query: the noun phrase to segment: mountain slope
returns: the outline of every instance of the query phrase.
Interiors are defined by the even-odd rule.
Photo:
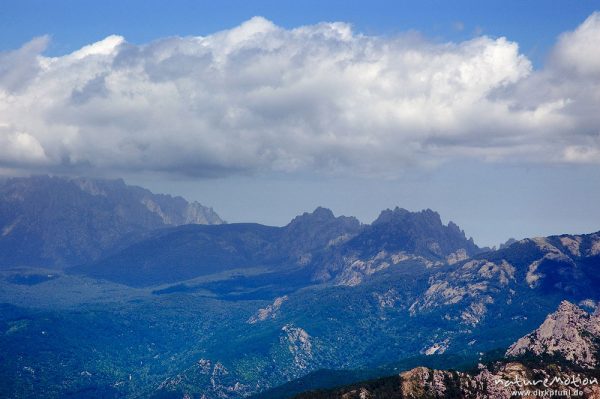
[[[530,398],[545,396],[557,396],[556,392],[564,392],[558,396],[574,396],[594,399],[600,397],[600,364],[595,356],[598,352],[600,339],[600,316],[588,314],[573,304],[563,301],[555,313],[549,315],[544,322],[537,330],[516,342],[508,351],[504,359],[485,365],[480,365],[478,370],[473,372],[464,372],[429,369],[425,367],[418,367],[395,376],[364,382],[356,383],[346,387],[325,391],[307,392],[294,397],[298,399],[327,399],[331,398],[360,399],[369,398],[373,399],[402,398],[478,398],[506,399],[516,396]],[[536,357],[524,357],[531,353]],[[584,354],[582,359],[575,354]]]
[[[140,187],[128,186],[121,180],[105,180],[40,176],[25,178],[11,178],[0,184],[0,268],[27,266],[64,267],[98,258],[121,240],[159,228],[191,223],[198,224],[219,224],[223,222],[215,212],[196,202],[190,203],[180,197],[154,194]]]
[[[109,257],[72,269],[76,272],[137,286],[170,283],[235,268],[266,267],[272,271],[302,269],[303,285],[323,282],[346,285],[356,285],[374,273],[406,261],[416,261],[438,265],[461,260],[481,251],[454,223],[443,225],[439,215],[431,210],[412,212],[403,209],[387,210],[371,225],[361,225],[356,218],[343,216],[335,217],[330,210],[318,207],[313,213],[305,213],[297,217],[284,227],[270,227],[252,224],[222,226],[194,227],[185,226],[158,233]],[[289,282],[297,284],[297,279]]]
[[[411,313],[417,315],[436,314],[457,322],[466,328],[472,328],[489,319],[490,315],[505,314],[508,309],[515,309],[513,317],[521,317],[526,314],[538,311],[547,313],[549,305],[565,299],[577,302],[590,299],[596,301],[600,298],[600,293],[597,288],[600,284],[600,233],[583,235],[567,235],[524,239],[502,249],[478,254],[471,258],[432,272],[427,290],[411,306]],[[542,300],[549,302],[544,305]]]
[[[35,372],[42,378],[49,373],[58,384],[67,379],[83,389],[99,382],[106,389],[132,375],[128,397],[182,397],[186,392],[196,396],[238,399],[302,377],[320,369],[339,370],[359,370],[421,356],[437,355],[467,357],[499,348],[505,349],[518,339],[539,326],[563,299],[581,298],[587,306],[597,302],[599,293],[592,285],[599,262],[594,250],[598,235],[563,236],[524,240],[502,250],[476,254],[470,259],[452,262],[422,255],[402,258],[391,245],[381,259],[393,256],[399,261],[365,276],[357,285],[344,284],[334,276],[324,284],[300,287],[292,291],[276,292],[281,287],[288,287],[300,278],[306,285],[328,254],[343,253],[345,245],[369,229],[351,222],[352,234],[339,239],[347,220],[334,221],[331,214],[323,209],[301,216],[299,226],[277,228],[253,225],[183,226],[151,232],[139,254],[152,253],[144,259],[153,267],[137,273],[137,266],[131,267],[132,277],[169,272],[168,258],[185,262],[189,256],[228,256],[231,263],[256,253],[263,259],[275,259],[271,271],[254,277],[246,274],[211,282],[208,277],[153,289],[135,289],[102,281],[58,273],[34,285],[16,284],[0,276],[0,302],[34,296],[39,303],[53,302],[67,285],[71,296],[86,295],[94,286],[110,288],[101,294],[115,305],[89,305],[100,312],[94,321],[86,320],[77,308],[56,313],[69,316],[70,325],[86,324],[85,335],[69,341],[69,330],[39,335],[56,323],[34,315],[35,328],[27,328],[30,322],[12,318],[6,320],[0,345],[7,354],[16,343],[33,355],[20,362],[18,355],[4,374],[20,381],[29,381],[26,367],[44,358],[46,367]],[[56,358],[68,357],[82,345],[79,339],[94,345],[94,362],[62,369],[53,367]],[[112,320],[113,336],[118,336],[122,363],[114,361],[115,344],[106,339],[104,320]],[[462,379],[458,374],[426,371],[413,375],[441,378]],[[533,285],[527,278],[531,265],[543,258],[535,271],[542,274]],[[219,313],[210,326],[200,324],[200,320],[214,316],[217,309]],[[42,382],[31,387],[33,392],[42,392],[49,387]],[[253,292],[246,296],[229,294],[231,288]],[[306,239],[283,241],[287,233],[290,238],[307,234]],[[256,296],[254,290],[261,285],[270,289]],[[122,263],[123,269],[131,266],[136,257]],[[578,256],[570,240],[580,243]],[[307,264],[303,261],[305,253],[314,254]],[[190,271],[204,264],[191,262]],[[507,365],[506,374],[519,372]],[[147,345],[138,345],[139,339],[148,339]],[[221,289],[227,295],[211,295]],[[156,353],[152,343],[162,345]],[[178,259],[176,251],[186,249]],[[490,368],[491,375],[500,371]]]
[[[509,347],[516,340],[542,323],[545,317],[565,299],[581,301],[586,304],[598,303],[600,292],[593,288],[600,263],[594,249],[599,235],[595,233],[590,235],[549,237],[523,240],[499,251],[488,251],[458,262],[433,261],[422,256],[407,257],[364,276],[358,284],[344,284],[334,278],[326,284],[297,291],[256,308],[254,313],[246,319],[246,328],[240,326],[240,338],[225,349],[210,353],[210,358],[228,368],[230,378],[239,367],[245,370],[248,365],[236,357],[243,351],[257,366],[251,379],[240,376],[235,382],[258,387],[248,392],[257,391],[298,378],[320,369],[359,369],[374,364],[385,364],[415,356],[445,354],[468,355]],[[512,366],[507,363],[491,370],[477,382],[471,376],[447,372],[416,371],[412,378],[430,378],[471,381],[475,384],[487,384],[493,375],[525,375],[529,366]],[[212,391],[190,371],[172,378],[168,389],[172,392],[208,393]],[[301,329],[313,350],[309,352],[300,350],[301,346],[288,345],[282,331],[283,327]],[[534,285],[527,276],[534,263],[543,265],[538,270],[544,273]],[[571,240],[581,243],[579,254],[569,249]],[[544,263],[546,258],[553,258],[554,262]],[[368,226],[355,236],[360,237]],[[345,249],[342,244],[335,252]],[[390,255],[381,256],[382,262]],[[231,399],[239,396],[227,394]]]
[[[315,266],[314,280],[321,282],[332,280],[341,285],[357,285],[374,273],[408,260],[416,260],[431,265],[440,265],[448,262],[453,263],[467,258],[482,251],[474,243],[472,239],[467,239],[463,231],[453,222],[443,225],[439,214],[429,209],[418,212],[411,212],[398,207],[393,210],[384,210],[372,224],[364,227],[361,232],[320,259]]]
[[[548,316],[542,325],[535,331],[520,339],[511,346],[505,354],[509,357],[517,357],[521,355],[530,354],[537,356],[543,355],[560,356],[575,365],[585,368],[591,369],[600,365],[600,319],[600,314],[591,315],[575,305],[567,301],[563,301],[556,312]]]
[[[172,283],[196,277],[238,268],[265,267],[275,253],[274,238],[278,233],[278,228],[254,224],[224,224],[213,226],[189,225],[157,231],[147,238],[96,262],[70,268],[68,272],[96,278],[100,278],[133,286],[146,286]]]
[[[296,218],[285,227],[274,227],[257,224],[243,223],[213,226],[187,225],[155,232],[147,238],[98,261],[72,268],[71,272],[114,281],[134,286],[144,286],[171,283],[234,269],[262,268],[269,272],[285,272],[306,267],[311,261],[313,254],[327,249],[332,243],[341,238],[354,236],[361,228],[357,219],[341,216],[336,218],[331,211],[323,208],[318,208],[312,213],[306,213]],[[304,283],[310,283],[307,276]]]

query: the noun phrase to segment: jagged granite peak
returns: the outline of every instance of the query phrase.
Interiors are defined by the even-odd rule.
[[[519,241],[511,237],[505,242],[500,244],[498,249],[502,249],[506,248],[515,243]]]
[[[313,226],[325,223],[337,222],[346,224],[350,226],[360,227],[360,222],[354,217],[350,217],[342,216],[336,217],[330,209],[318,206],[312,213],[305,212],[301,215],[296,216],[286,227],[290,228],[293,227],[302,225],[307,226]]]
[[[125,192],[135,200],[139,200],[149,211],[154,213],[160,217],[164,225],[169,226],[176,226],[186,224],[221,224],[225,222],[216,214],[212,208],[206,207],[196,201],[189,202],[180,196],[172,196],[168,194],[156,194],[142,187],[127,185],[123,179],[95,179],[78,177],[72,178],[65,179],[72,182],[81,188],[81,190],[95,196],[114,197],[122,197]]]
[[[537,330],[521,338],[508,349],[506,356],[517,356],[529,353],[536,355],[559,355],[579,366],[587,368],[595,368],[599,363],[598,354],[600,339],[600,317],[597,313],[592,315],[568,301],[562,301],[557,311],[549,315]]]
[[[430,209],[426,209],[416,212],[412,212],[404,208],[396,206],[393,210],[388,208],[388,209],[383,210],[375,221],[373,221],[372,225],[381,224],[379,223],[401,222],[406,221],[407,218],[414,217],[421,217],[429,220],[433,223],[442,224],[440,215],[436,212]]]
[[[466,254],[470,256],[480,251],[471,238],[467,239],[464,232],[453,222],[444,225],[439,214],[431,209],[427,209],[417,212],[413,212],[397,207],[393,210],[387,209],[382,211],[378,218],[359,236],[353,241],[359,246],[368,247],[368,251],[375,254],[383,250],[388,252],[401,251],[436,259],[442,260],[447,256],[460,250],[464,250]]]
[[[413,212],[401,208],[383,210],[378,218],[370,225],[364,225],[358,234],[326,258],[313,274],[313,280],[321,282],[331,281],[335,284],[353,286],[360,284],[369,276],[405,262],[417,262],[430,267],[458,263],[482,251],[474,243],[472,239],[467,239],[463,231],[454,223],[443,224],[439,214],[429,209]]]
[[[183,224],[209,224],[213,225],[227,223],[221,219],[219,215],[214,211],[212,207],[207,207],[196,201],[187,204],[184,215],[185,219]]]
[[[34,266],[63,267],[98,258],[115,245],[134,236],[160,228],[190,223],[207,224],[219,224],[223,222],[213,210],[196,203],[189,203],[183,198],[153,193],[141,187],[129,186],[121,179],[114,180],[49,176],[43,175],[5,179],[0,186],[0,268],[19,266]]]
[[[291,224],[297,223],[303,220],[319,220],[321,221],[326,220],[330,220],[335,219],[335,215],[333,213],[330,209],[319,206],[312,212],[305,212],[301,215],[296,216],[290,223]]]
[[[359,221],[354,217],[340,216],[336,217],[330,209],[318,207],[311,213],[304,213],[296,217],[287,225],[283,229],[283,233],[280,239],[279,246],[287,249],[292,257],[296,257],[299,264],[307,264],[311,261],[315,251],[319,251],[334,246],[343,244],[356,235],[361,231],[363,227]]]

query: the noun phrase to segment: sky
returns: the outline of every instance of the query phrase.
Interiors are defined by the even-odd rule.
[[[210,205],[228,222],[250,221],[281,226],[298,214],[321,205],[369,224],[384,208],[435,209],[445,222],[453,220],[481,245],[496,245],[508,239],[564,233],[582,233],[600,230],[600,41],[600,1],[413,1],[332,1],[328,2],[234,1],[102,1],[7,1],[0,7],[0,173],[5,175],[50,174],[115,178]]]

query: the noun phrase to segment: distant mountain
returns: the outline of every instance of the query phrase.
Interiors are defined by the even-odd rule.
[[[591,315],[571,303],[563,301],[556,312],[549,315],[541,326],[535,331],[519,340],[508,350],[504,359],[479,366],[478,370],[470,372],[462,372],[450,370],[437,370],[424,367],[418,367],[395,376],[356,383],[338,389],[308,392],[293,397],[300,399],[325,399],[342,398],[346,399],[429,398],[478,398],[507,399],[513,397],[532,398],[546,396],[556,396],[555,392],[564,392],[560,396],[573,396],[593,399],[600,397],[600,363],[598,358],[600,339],[600,318],[599,314]]]
[[[391,266],[409,260],[417,260],[429,265],[441,265],[447,263],[454,263],[468,258],[482,251],[474,243],[472,239],[467,239],[463,231],[453,222],[444,225],[438,213],[428,209],[418,212],[411,212],[398,207],[393,210],[384,210],[372,224],[367,226],[358,234],[330,253],[327,258],[322,259],[314,274],[314,279],[321,282],[333,280],[342,285],[359,285],[366,277]]]
[[[493,351],[502,357],[514,342],[534,330],[564,299],[591,309],[599,302],[600,233],[524,239],[498,251],[481,251],[470,246],[463,233],[437,222],[430,224],[459,239],[440,254],[428,252],[427,235],[412,234],[410,239],[395,240],[407,231],[419,231],[418,221],[406,228],[394,217],[380,224],[400,233],[388,234],[383,227],[376,236],[372,225],[361,225],[352,218],[336,217],[327,209],[301,215],[284,227],[238,224],[211,226],[191,225],[160,229],[98,261],[71,270],[132,285],[156,287],[141,290],[81,276],[50,272],[3,271],[0,275],[0,302],[34,301],[35,311],[0,312],[0,352],[5,353],[0,372],[6,381],[17,381],[2,391],[6,397],[30,397],[54,391],[57,398],[76,392],[75,397],[101,396],[98,392],[114,392],[113,397],[181,398],[185,395],[237,399],[264,392],[275,395],[300,392],[302,387],[331,387],[334,381],[349,382],[396,373],[385,384],[411,383],[406,387],[413,397],[422,397],[418,385],[440,396],[459,397],[467,385],[475,389],[461,397],[486,398],[485,384],[494,383],[496,376],[537,375],[545,370],[540,361],[553,370],[591,371],[571,361],[564,366],[544,349],[540,355],[527,351],[473,372],[443,371],[464,364],[463,358],[476,362],[480,354]],[[561,336],[587,344],[571,352],[582,360],[596,347],[585,328],[564,328],[592,318],[574,311],[575,317],[556,317],[539,331],[562,331]],[[521,347],[534,349],[554,345],[556,358],[567,357],[571,347],[535,333]],[[36,308],[54,302],[80,305],[42,311]],[[427,210],[407,217],[428,224]],[[369,386],[358,385],[366,390],[365,397],[380,395]],[[398,373],[418,365],[430,367],[416,369],[401,378]],[[64,367],[55,367],[64,358],[77,360]],[[332,271],[327,279],[317,280],[323,270]],[[397,365],[381,374],[382,365]],[[327,268],[331,261],[339,262],[339,268]],[[415,364],[407,360],[417,358],[427,359]]]
[[[514,243],[518,242],[517,241],[517,240],[511,237],[506,242],[502,243],[499,245],[499,249],[503,249],[508,247]]]
[[[148,286],[175,282],[234,269],[262,268],[269,272],[289,272],[307,267],[312,261],[313,254],[318,253],[357,234],[361,227],[357,219],[341,216],[336,218],[330,210],[318,207],[314,212],[301,214],[284,227],[274,227],[246,223],[209,226],[190,225],[157,231],[144,240],[136,243],[98,261],[72,268],[71,272],[114,281],[134,286]],[[284,286],[293,282],[280,281]],[[311,283],[309,279],[305,278],[305,284]],[[301,274],[307,276],[308,271]],[[273,278],[281,278],[279,274]]]
[[[213,210],[195,202],[189,203],[183,198],[153,193],[143,188],[126,185],[123,180],[109,180],[40,176],[26,178],[11,178],[0,183],[0,268],[8,268],[16,266],[31,266],[62,267],[100,258],[110,249],[121,241],[155,229],[186,224],[219,224],[224,223]]]
[[[493,263],[497,266],[501,264],[503,260],[525,273],[524,279],[527,286],[549,292],[559,290],[573,295],[577,298],[583,299],[590,292],[594,292],[600,283],[600,232],[580,235],[569,235],[529,238],[518,241],[505,248],[479,256],[478,258]]]
[[[117,282],[132,286],[145,286],[171,283],[238,268],[264,267],[265,263],[278,256],[279,252],[275,245],[280,228],[253,224],[224,224],[215,226],[188,225],[154,232],[147,238],[100,260],[71,268],[69,272]]]
[[[510,346],[517,339],[533,329],[563,300],[592,304],[600,300],[600,234],[554,236],[520,240],[500,250],[479,249],[454,223],[443,224],[439,215],[432,211],[410,212],[402,209],[386,210],[372,225],[360,225],[354,218],[336,217],[328,209],[318,208],[314,212],[301,215],[284,227],[271,227],[252,224],[235,224],[219,226],[183,226],[158,231],[148,238],[117,252],[111,257],[77,268],[72,271],[136,286],[173,284],[156,288],[153,292],[166,298],[189,294],[226,300],[247,308],[245,316],[229,321],[226,347],[219,339],[199,360],[171,374],[156,389],[157,397],[181,397],[185,392],[234,399],[292,381],[322,369],[358,370],[414,357],[446,355],[467,356]],[[446,381],[476,378],[471,374],[418,369],[406,377],[415,380],[434,378]],[[514,373],[507,363],[488,370],[487,378],[495,373]],[[450,393],[463,389],[459,384],[446,386]],[[235,275],[218,276],[218,272],[234,269]],[[181,281],[211,274],[207,279]],[[327,373],[316,373],[317,378],[329,378]],[[344,378],[353,378],[353,374],[344,373]],[[265,300],[252,306],[254,300]]]
[[[399,208],[382,212],[378,219],[370,225],[361,225],[356,218],[341,216],[336,218],[330,210],[319,207],[314,212],[301,214],[284,227],[270,227],[257,224],[232,224],[225,226],[185,226],[159,232],[103,259],[71,269],[75,272],[137,286],[171,283],[232,269],[264,267],[271,273],[302,269],[303,285],[326,282],[344,285],[356,285],[373,273],[405,261],[416,260],[432,266],[458,262],[482,251],[454,223],[442,224],[439,214],[430,210],[411,212]],[[297,285],[297,280],[287,280]]]
[[[311,213],[305,213],[294,218],[282,231],[282,235],[279,241],[279,245],[285,248],[288,253],[293,257],[297,258],[300,263],[307,264],[311,261],[315,251],[326,249],[341,245],[357,235],[361,231],[363,227],[356,218],[343,216],[335,217],[332,211],[322,207],[318,207]]]
[[[428,209],[418,212],[411,212],[398,207],[393,210],[384,210],[371,225],[369,229],[353,240],[353,246],[359,248],[362,255],[374,255],[383,250],[388,252],[397,251],[403,251],[433,259],[442,259],[458,250],[464,250],[468,256],[479,252],[479,248],[475,245],[472,239],[467,239],[464,233],[453,221],[444,226],[438,213]]]
[[[473,258],[461,261],[449,267],[432,272],[427,289],[411,306],[410,310],[414,314],[442,313],[448,320],[455,320],[466,327],[472,328],[489,320],[490,316],[496,314],[506,314],[508,309],[513,309],[514,317],[538,311],[547,313],[547,306],[563,299],[575,301],[596,300],[600,299],[600,233],[583,235],[566,235],[534,238],[520,240],[503,249],[477,254]],[[549,301],[543,304],[542,299]]]

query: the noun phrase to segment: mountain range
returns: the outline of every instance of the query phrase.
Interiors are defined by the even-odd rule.
[[[156,231],[148,237],[97,261],[75,267],[69,271],[135,286],[155,285],[185,280],[226,270],[260,268],[264,270],[263,277],[279,278],[281,274],[294,275],[294,284],[309,285],[319,282],[353,285],[357,284],[366,276],[400,262],[415,259],[431,263],[442,263],[446,258],[461,259],[481,251],[455,224],[443,225],[438,214],[430,210],[413,213],[403,209],[387,210],[371,225],[361,225],[357,219],[343,216],[335,217],[329,209],[317,208],[314,212],[301,215],[282,228],[253,224],[231,224],[215,226],[189,225]]]
[[[511,348],[509,355],[543,357],[553,341],[573,336],[571,328],[562,337],[546,318],[560,306],[559,313],[548,320],[566,320],[562,313],[575,314],[587,331],[595,321],[564,301],[594,310],[600,298],[600,233],[530,238],[509,242],[497,250],[479,247],[453,222],[444,225],[439,214],[431,210],[413,212],[399,208],[384,210],[372,224],[362,224],[354,217],[337,216],[324,207],[298,216],[282,227],[234,223],[226,224],[211,210],[180,198],[153,194],[146,190],[115,181],[51,177],[36,177],[5,180],[0,191],[0,227],[6,232],[0,240],[0,397],[133,397],[180,398],[186,395],[209,398],[290,397],[306,389],[315,389],[395,374],[391,381],[398,381],[398,374],[425,365],[405,378],[458,381],[453,385],[443,385],[450,393],[475,383],[482,370],[471,372],[482,356],[501,363],[487,365],[490,376],[509,363],[497,359]],[[598,360],[586,350],[573,352],[579,359]],[[542,323],[541,334],[528,335]]]
[[[126,185],[123,180],[109,180],[39,176],[26,178],[11,178],[0,182],[0,268],[20,266],[42,266],[56,268],[70,266],[101,257],[112,248],[137,236],[160,228],[185,224],[222,224],[222,220],[213,210],[195,202],[189,203],[181,197],[155,194],[143,188]]]

